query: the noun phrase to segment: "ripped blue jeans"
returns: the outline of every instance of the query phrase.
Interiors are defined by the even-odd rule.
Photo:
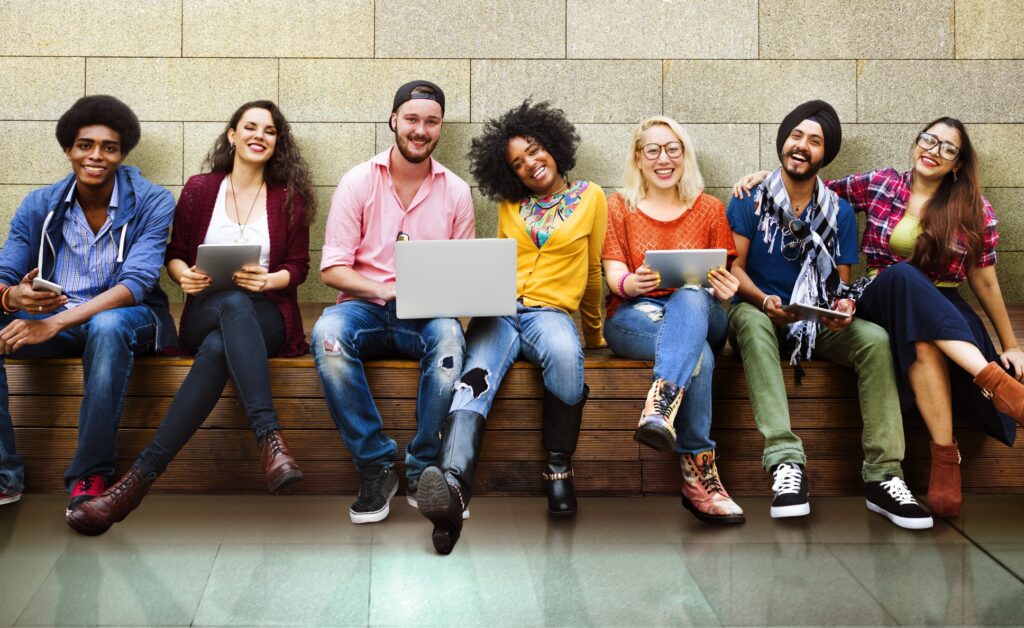
[[[360,300],[348,300],[326,309],[314,328],[312,336],[312,350],[330,414],[353,457],[357,470],[362,471],[368,464],[394,460],[397,456],[397,443],[383,433],[382,419],[370,391],[363,365],[367,359],[400,357],[418,359],[421,368],[416,407],[417,430],[405,451],[406,475],[416,479],[425,467],[436,464],[440,451],[440,430],[452,400],[454,384],[462,369],[465,341],[460,321],[450,318],[424,319],[397,319],[394,300],[383,306]],[[385,396],[388,391],[377,391]]]
[[[669,380],[684,389],[684,396],[674,424],[677,433],[676,452],[694,454],[714,448],[716,443],[710,438],[712,415],[712,378],[715,362],[714,354],[724,346],[728,330],[728,318],[720,302],[705,290],[679,289],[665,298],[639,297],[627,300],[605,324],[604,335],[609,346],[616,355],[636,360],[654,360],[653,378]]]

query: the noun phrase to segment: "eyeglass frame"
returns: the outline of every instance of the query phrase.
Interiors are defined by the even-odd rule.
[[[681,157],[685,152],[685,147],[684,142],[677,140],[661,144],[653,142],[642,145],[636,150],[647,159],[651,161],[655,161],[660,158],[663,151],[670,159],[675,159]],[[669,145],[677,144],[679,147],[679,154],[674,156],[669,153]],[[646,153],[646,149],[651,146],[656,146],[658,149],[658,154],[652,157]]]
[[[961,152],[961,148],[948,141],[940,140],[937,136],[926,131],[922,131],[917,135],[916,145],[920,148],[927,152],[931,152],[936,146],[939,147],[938,156],[947,161],[953,161],[957,159]],[[943,154],[943,148],[952,148],[955,152],[954,157],[948,157]],[[930,146],[924,146],[921,140],[930,141],[925,138],[930,138],[935,142]]]

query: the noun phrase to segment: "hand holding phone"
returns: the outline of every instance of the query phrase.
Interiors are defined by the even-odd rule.
[[[36,291],[48,291],[53,292],[58,296],[63,295],[63,289],[61,285],[36,276],[32,281],[32,288]]]

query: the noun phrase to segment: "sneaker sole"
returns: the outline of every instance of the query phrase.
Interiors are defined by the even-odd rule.
[[[636,428],[633,435],[634,440],[646,446],[658,451],[665,452],[675,452],[675,440],[670,432],[666,429],[653,423],[647,423]]]
[[[408,505],[418,510],[418,504],[416,499],[411,497],[407,495],[406,500]],[[463,511],[463,520],[466,520],[470,518],[470,511],[467,506],[467,509]]]
[[[281,475],[274,484],[268,484],[267,488],[269,493],[274,493],[291,485],[303,479],[304,477],[300,469],[294,469],[296,470],[289,471]]]
[[[689,499],[683,496],[682,501],[684,508],[688,510],[698,519],[707,523],[725,525],[740,524],[745,523],[745,515],[741,514],[737,515],[713,515],[702,512],[697,509]]]
[[[869,510],[886,518],[899,527],[906,529],[918,530],[921,529],[931,529],[935,523],[931,517],[925,518],[909,518],[903,517],[893,514],[878,506],[866,499],[866,505]]]
[[[782,518],[789,518],[806,516],[810,514],[810,507],[809,503],[787,506],[777,507],[772,506],[770,512],[771,518],[775,519]]]
[[[0,498],[0,505],[3,505],[17,502],[21,499],[22,495],[20,494],[16,494],[18,495],[8,496]]]
[[[383,520],[387,518],[390,510],[389,507],[390,501],[397,493],[398,487],[398,483],[396,482],[387,498],[383,507],[377,511],[369,512],[356,512],[351,509],[349,511],[351,522],[355,524],[375,523]]]

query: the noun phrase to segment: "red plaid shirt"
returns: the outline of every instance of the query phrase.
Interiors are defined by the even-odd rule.
[[[899,172],[891,168],[864,173],[853,174],[842,179],[825,181],[825,185],[849,202],[855,210],[866,212],[867,222],[863,236],[861,249],[865,255],[868,268],[880,270],[904,260],[890,248],[889,241],[893,230],[905,214],[910,195],[911,171]],[[982,198],[986,220],[983,237],[983,251],[977,263],[978,268],[996,264],[996,247],[998,240],[996,216],[988,200]],[[928,277],[937,282],[963,282],[967,277],[966,259],[967,255],[966,246],[959,240],[952,245],[958,255],[951,262],[946,272],[941,274],[930,273]]]

